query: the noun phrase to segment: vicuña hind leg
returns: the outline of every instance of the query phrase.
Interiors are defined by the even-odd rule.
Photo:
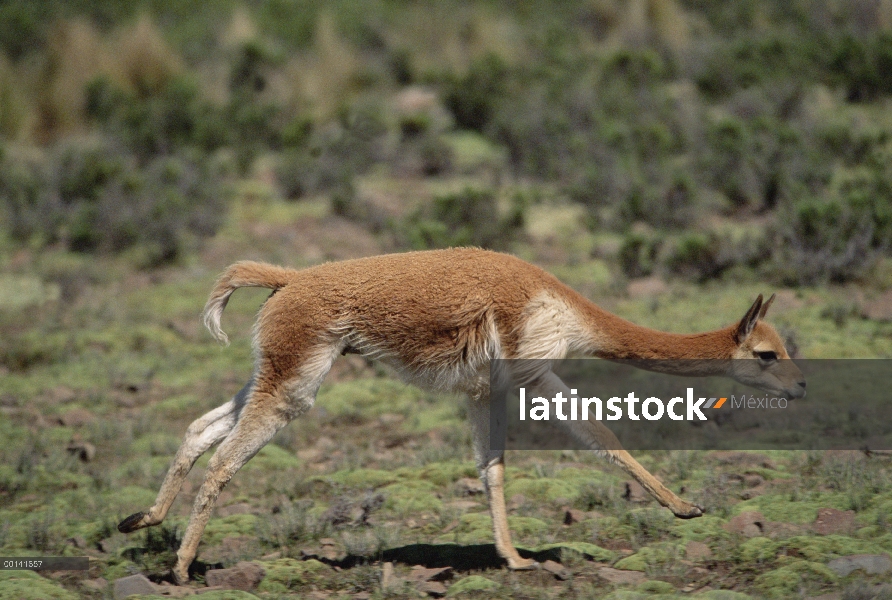
[[[490,450],[489,417],[489,388],[488,381],[481,379],[470,395],[470,416],[473,429],[474,450],[477,468],[486,490],[493,526],[495,546],[499,555],[506,560],[511,570],[523,570],[535,568],[539,563],[531,559],[522,558],[513,545],[507,519],[507,512],[504,494],[504,459],[503,452]]]
[[[697,505],[684,501],[666,487],[650,473],[622,447],[615,435],[599,421],[580,420],[578,421],[557,421],[562,425],[567,427],[575,437],[593,449],[601,452],[609,461],[618,465],[638,482],[662,505],[668,508],[679,518],[693,518],[702,516],[704,510]],[[572,397],[569,388],[551,371],[542,376],[531,386],[533,395],[548,398],[555,397],[558,392],[562,392],[565,398]]]
[[[126,533],[161,523],[166,516],[184,481],[197,459],[212,446],[227,436],[235,426],[253,382],[251,381],[242,388],[232,400],[196,419],[188,428],[185,437],[167,474],[154,504],[148,511],[136,513],[128,517],[118,525],[119,532]]]
[[[186,531],[177,555],[177,562],[173,570],[174,581],[183,585],[188,579],[188,568],[195,558],[201,537],[220,492],[238,470],[264,446],[283,427],[291,420],[292,415],[282,405],[284,400],[276,396],[255,393],[232,431],[221,444],[209,462],[204,481],[196,497]]]

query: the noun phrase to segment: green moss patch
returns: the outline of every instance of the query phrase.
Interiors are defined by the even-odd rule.
[[[77,600],[78,596],[32,571],[0,571],[0,600]]]
[[[472,575],[461,579],[449,586],[447,593],[447,597],[456,597],[464,594],[475,593],[495,592],[501,588],[500,584],[479,575]]]
[[[291,558],[284,558],[269,562],[258,562],[266,571],[264,578],[258,586],[258,591],[281,594],[291,591],[299,591],[310,585],[318,585],[324,583],[332,574],[331,568],[316,560],[299,561]]]

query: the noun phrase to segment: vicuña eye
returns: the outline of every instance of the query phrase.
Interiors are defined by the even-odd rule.
[[[767,361],[772,361],[777,360],[777,354],[773,351],[766,351],[764,352],[759,352],[757,353],[760,360]]]

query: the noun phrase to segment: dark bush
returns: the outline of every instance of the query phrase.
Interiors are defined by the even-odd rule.
[[[634,278],[647,276],[652,274],[658,265],[657,257],[662,240],[656,235],[637,232],[632,232],[626,235],[620,248],[618,256],[622,271],[627,277]]]
[[[461,192],[437,197],[431,205],[423,207],[399,224],[395,234],[402,244],[417,249],[439,248],[459,246],[476,246],[486,248],[505,248],[521,231],[524,224],[526,205],[525,196],[514,196],[509,214],[502,214],[499,209],[497,195],[493,190],[467,188]]]
[[[182,76],[173,78],[158,94],[144,96],[123,90],[106,78],[99,78],[88,84],[86,106],[87,115],[98,122],[109,136],[119,138],[143,161],[154,155],[175,152],[184,148],[195,148],[206,152],[215,150],[233,141],[230,121],[221,109],[202,99],[196,81],[189,77]]]
[[[156,157],[141,167],[137,159],[109,140],[100,138],[61,141],[42,161],[7,155],[0,162],[0,210],[7,218],[13,239],[40,245],[61,242],[72,250],[83,252],[118,252],[139,246],[142,250],[141,261],[145,267],[175,260],[195,239],[214,234],[225,217],[227,172],[212,159],[183,154]]]
[[[723,270],[719,262],[720,240],[713,234],[694,232],[688,232],[675,239],[666,260],[666,264],[670,271],[685,278],[702,281],[716,276]]]
[[[318,128],[311,125],[305,120],[297,120],[291,129],[289,148],[280,154],[275,172],[287,198],[295,199],[316,194],[332,192],[339,197],[334,199],[336,213],[343,214],[343,201],[348,197],[352,197],[353,178],[363,173],[375,162],[382,159],[381,144],[388,131],[381,107],[376,104],[352,106],[343,110],[336,121]]]
[[[821,40],[814,36],[774,31],[766,34],[758,34],[748,31],[729,43],[717,40],[701,48],[701,65],[694,77],[700,91],[710,98],[717,99],[728,96],[741,89],[760,87],[770,87],[782,82],[803,81],[812,80],[822,69],[826,50]]]
[[[507,90],[509,71],[504,61],[495,54],[488,54],[474,62],[464,76],[449,78],[444,94],[444,103],[453,116],[458,127],[484,132],[492,121]]]
[[[850,34],[844,35],[836,42],[829,64],[830,82],[845,89],[849,101],[858,102],[872,100],[882,95],[892,93],[892,82],[889,75],[892,71],[892,34],[884,32],[868,36],[857,36]]]
[[[868,207],[861,205],[857,202],[839,198],[823,199],[806,198],[795,203],[789,208],[778,213],[776,221],[777,239],[776,266],[779,277],[786,283],[810,285],[829,281],[842,282],[861,277],[872,265],[880,250],[874,241],[878,233],[877,224]],[[887,239],[883,245],[888,245]]]

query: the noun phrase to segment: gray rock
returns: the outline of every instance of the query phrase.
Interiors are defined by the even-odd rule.
[[[221,587],[227,589],[235,589],[247,592],[255,588],[263,578],[265,573],[264,569],[259,565],[249,562],[239,562],[233,567],[226,569],[218,569],[206,571],[205,580],[209,587]]]
[[[839,576],[844,577],[856,570],[862,569],[868,574],[882,574],[892,571],[892,560],[886,555],[874,555],[862,554],[860,555],[852,555],[835,559],[829,562],[827,566]]]
[[[631,571],[615,569],[610,567],[601,567],[597,573],[600,578],[611,583],[618,584],[630,584],[637,585],[648,579],[644,573],[637,571]]]
[[[114,580],[113,595],[115,600],[121,600],[135,594],[155,594],[157,590],[156,586],[142,574],[138,574]]]

